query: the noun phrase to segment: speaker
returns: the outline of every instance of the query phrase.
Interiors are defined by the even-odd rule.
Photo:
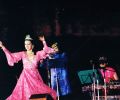
[[[29,100],[53,100],[49,94],[34,94],[30,96]]]

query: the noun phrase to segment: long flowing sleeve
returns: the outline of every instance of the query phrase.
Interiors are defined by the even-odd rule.
[[[8,63],[8,65],[13,66],[14,66],[14,63],[16,63],[22,59],[22,53],[24,52],[20,52],[12,53],[7,49],[4,47],[3,50],[6,56]]]
[[[45,59],[50,55],[48,54],[54,53],[54,49],[51,48],[47,46],[46,42],[44,40],[43,43],[43,47],[44,45],[43,50],[39,51],[36,53],[37,57],[37,58],[40,62],[44,61],[42,60]]]

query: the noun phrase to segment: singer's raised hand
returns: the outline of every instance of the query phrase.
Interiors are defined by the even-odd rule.
[[[44,36],[40,36],[38,37],[40,41],[45,41],[45,37]]]
[[[0,41],[0,42],[0,46],[2,49],[3,45],[2,41]]]

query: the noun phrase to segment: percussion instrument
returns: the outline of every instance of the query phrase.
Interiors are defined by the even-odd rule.
[[[107,84],[106,89],[107,87],[107,90],[113,89],[118,90],[116,89],[120,90],[120,82],[109,82],[111,83]],[[85,86],[83,86],[82,89],[83,92],[87,91],[91,91],[93,88],[93,84]],[[106,87],[103,85],[95,85],[95,89],[104,89]]]

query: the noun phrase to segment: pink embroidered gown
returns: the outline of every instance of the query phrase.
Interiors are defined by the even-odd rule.
[[[48,47],[47,46],[45,42],[43,42],[44,46],[43,50],[37,52],[33,59],[34,60],[29,60],[25,51],[15,53],[11,53],[5,48],[2,50],[4,51],[9,65],[12,66],[13,66],[15,62],[16,63],[21,60],[23,61],[23,69],[19,79],[18,80],[18,81],[12,93],[7,99],[8,100],[29,100],[30,96],[33,94],[42,94],[47,93],[51,95],[54,100],[56,100],[56,92],[50,88],[45,84],[44,83],[39,73],[37,68],[38,68],[37,64],[40,60],[40,62],[47,57],[49,53],[53,52],[53,49],[52,49]]]

